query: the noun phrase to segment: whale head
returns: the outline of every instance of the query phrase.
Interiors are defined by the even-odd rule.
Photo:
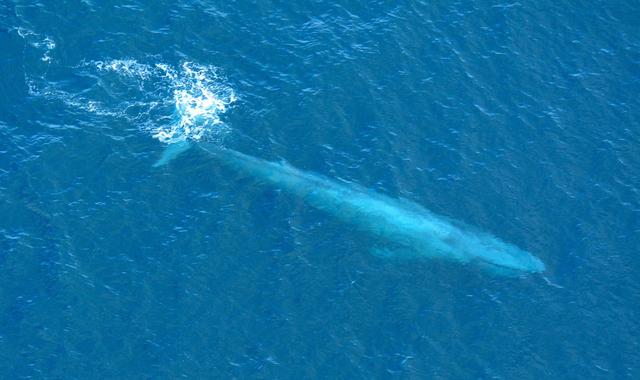
[[[474,257],[482,262],[482,266],[490,268],[497,272],[502,271],[506,273],[512,272],[521,273],[539,273],[544,272],[545,266],[543,262],[532,254],[513,245],[498,239],[492,236],[486,236],[481,239],[478,239],[474,248]]]
[[[542,261],[527,251],[523,250],[512,244],[503,241],[490,234],[476,231],[468,231],[464,234],[459,232],[450,235],[446,241],[451,251],[455,252],[461,261],[471,262],[477,264],[484,269],[493,273],[510,276],[520,275],[524,273],[539,273],[544,272],[545,266]]]

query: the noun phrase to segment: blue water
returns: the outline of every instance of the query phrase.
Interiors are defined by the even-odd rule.
[[[92,0],[44,2],[1,0],[0,5],[0,379],[211,378],[595,379],[640,378],[640,7],[636,1],[536,2],[347,2],[96,1]],[[185,140],[216,145],[271,161],[285,160],[297,168],[392,197],[408,199],[438,214],[472,226],[532,253],[545,263],[545,273],[511,277],[491,275],[473,266],[426,259],[392,259],[371,255],[372,237],[273,185],[221,165],[200,149],[189,149],[163,167],[153,167],[167,145]]]

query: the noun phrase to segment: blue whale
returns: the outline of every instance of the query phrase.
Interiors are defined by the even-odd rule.
[[[393,258],[435,258],[465,264],[474,264],[492,273],[510,276],[532,273],[542,273],[545,269],[544,263],[534,255],[494,236],[448,218],[438,215],[411,201],[389,197],[346,181],[336,181],[321,175],[300,170],[284,162],[272,162],[244,154],[234,150],[204,143],[197,145],[223,165],[271,184],[305,200],[308,204],[346,223],[350,223],[360,230],[383,242],[384,247],[373,248],[371,252],[380,257]],[[182,141],[168,146],[155,166],[163,166],[192,145],[189,141]]]

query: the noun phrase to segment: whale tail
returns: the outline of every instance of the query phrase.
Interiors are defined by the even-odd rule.
[[[159,159],[154,163],[153,167],[158,167],[165,166],[184,152],[190,149],[192,145],[189,141],[185,140],[174,142],[175,143],[170,143],[163,152]]]

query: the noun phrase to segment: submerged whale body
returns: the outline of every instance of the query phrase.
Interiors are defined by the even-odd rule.
[[[284,162],[271,162],[228,149],[206,144],[198,144],[201,148],[211,154],[220,163],[230,168],[240,171],[285,190],[305,200],[308,204],[358,228],[387,243],[385,248],[373,248],[373,253],[382,257],[421,257],[436,258],[463,263],[475,264],[493,273],[511,276],[521,274],[543,272],[545,267],[542,261],[528,252],[488,234],[435,214],[415,203],[389,197],[347,182],[338,182],[320,175],[300,170]],[[155,166],[164,165],[191,146],[189,142],[184,141],[169,145]]]

